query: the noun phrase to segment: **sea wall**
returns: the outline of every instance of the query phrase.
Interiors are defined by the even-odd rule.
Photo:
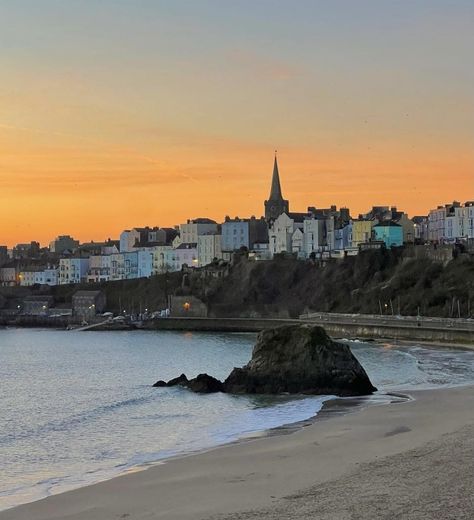
[[[195,331],[230,332],[258,332],[265,329],[274,328],[282,325],[289,324],[301,323],[300,320],[282,319],[246,318],[210,318],[188,317],[179,318],[173,317],[163,318],[143,322],[141,328],[155,330],[172,330]]]
[[[433,342],[438,343],[472,345],[474,348],[474,325],[465,320],[456,326],[456,320],[450,320],[450,326],[444,321],[401,320],[397,322],[393,318],[373,316],[354,316],[349,318],[344,315],[325,314],[320,316],[303,317],[298,319],[230,318],[164,318],[144,322],[141,328],[156,330],[208,331],[221,332],[258,332],[265,329],[272,328],[286,324],[292,324],[305,322],[323,326],[330,335],[336,338],[353,338],[392,339]]]

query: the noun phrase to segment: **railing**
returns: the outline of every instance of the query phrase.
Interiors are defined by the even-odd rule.
[[[446,318],[418,316],[384,315],[357,314],[339,313],[312,312],[300,315],[299,319],[304,320],[345,324],[376,325],[389,325],[403,327],[424,326],[424,327],[456,329],[474,331],[474,320],[469,318]]]

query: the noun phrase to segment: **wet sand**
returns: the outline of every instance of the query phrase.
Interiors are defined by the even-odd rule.
[[[0,520],[14,520],[211,519],[345,519],[471,519],[474,508],[474,386],[448,389],[410,392],[414,401],[371,407],[352,413],[333,416],[326,420],[316,420],[313,424],[287,435],[273,435],[218,448],[207,452],[172,460],[149,469],[17,507],[0,513]]]

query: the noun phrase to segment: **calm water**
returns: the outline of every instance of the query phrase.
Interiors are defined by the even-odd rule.
[[[0,509],[107,478],[170,456],[210,447],[237,439],[242,436],[314,416],[320,409],[325,397],[285,398],[239,397],[220,394],[197,395],[180,388],[151,388],[156,379],[168,379],[184,372],[190,377],[205,371],[223,380],[234,366],[241,366],[249,360],[255,336],[250,334],[225,334],[154,332],[76,332],[9,329],[0,331]],[[474,383],[474,352],[352,343],[351,348],[381,392]]]

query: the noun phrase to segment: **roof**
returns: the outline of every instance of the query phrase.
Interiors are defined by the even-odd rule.
[[[216,221],[213,220],[208,218],[197,218],[190,220],[190,223],[197,224],[217,224]]]
[[[429,218],[426,216],[413,216],[411,220],[415,223],[421,223],[427,220]]]
[[[75,293],[74,292],[73,298],[78,297],[95,297],[100,295],[103,294],[102,291],[96,290],[80,290]]]
[[[307,219],[310,219],[312,215],[306,212],[307,213],[299,212],[290,212],[289,211],[288,216],[296,222],[302,222]]]
[[[186,249],[190,249],[197,248],[197,244],[193,243],[182,243],[175,249],[179,249],[181,250]]]
[[[284,199],[282,194],[280,181],[279,174],[277,158],[275,154],[274,163],[270,195],[269,199],[274,201],[276,200],[280,201]]]
[[[24,298],[24,301],[33,302],[42,302],[44,301],[51,302],[55,299],[50,295],[31,295]]]
[[[392,221],[384,221],[386,222],[381,222],[375,225],[374,227],[402,227],[402,226]]]

